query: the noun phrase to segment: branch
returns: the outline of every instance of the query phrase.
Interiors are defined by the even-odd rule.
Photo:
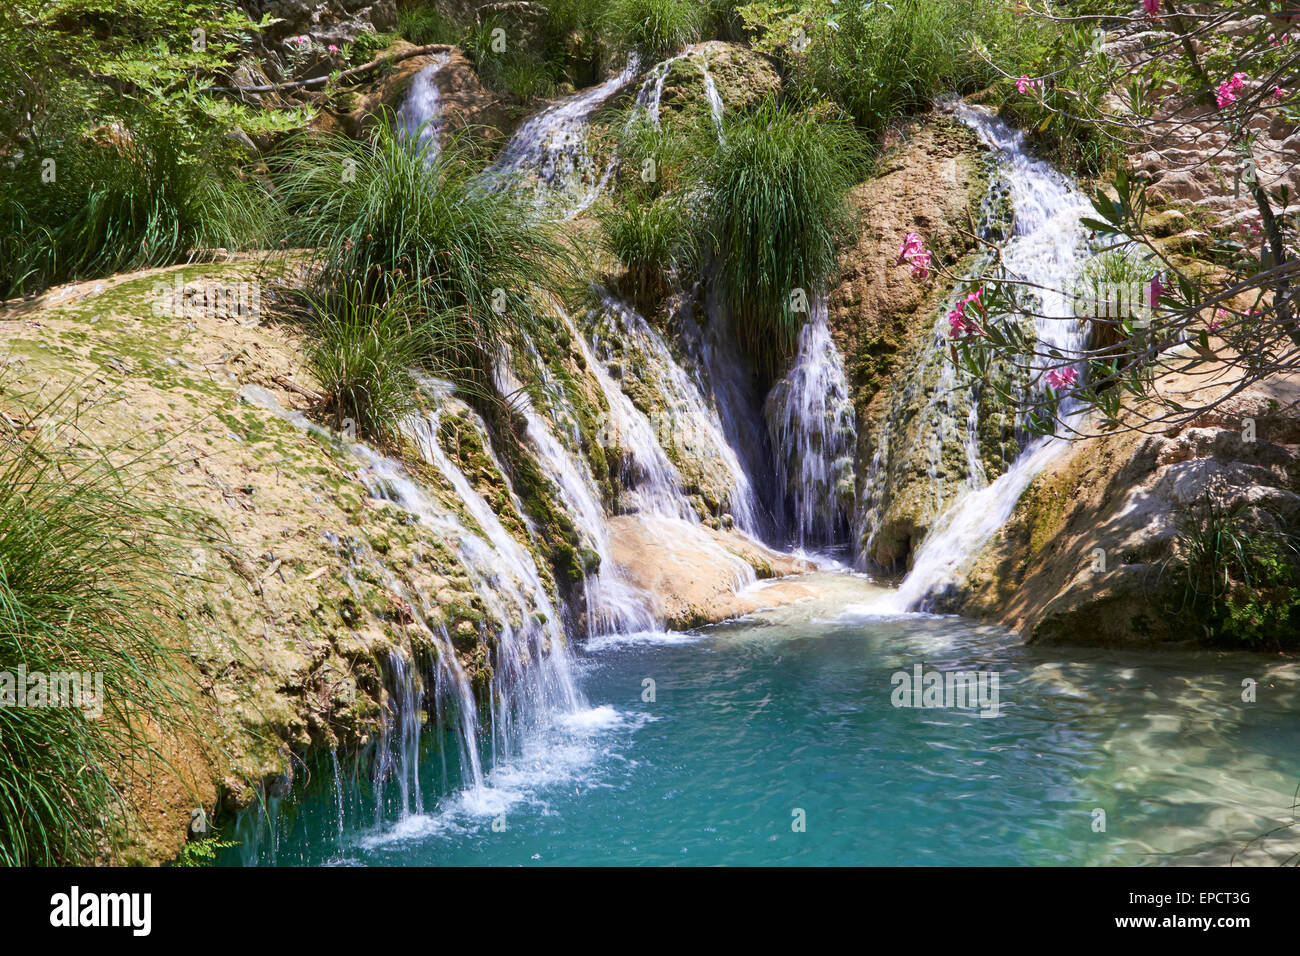
[[[334,74],[309,79],[252,87],[209,87],[211,92],[258,94],[298,88],[305,88],[324,84],[332,80],[343,81],[366,73],[382,65],[395,63],[418,56],[434,53],[450,52],[455,46],[444,44],[433,44],[394,54],[386,54],[365,64]]]

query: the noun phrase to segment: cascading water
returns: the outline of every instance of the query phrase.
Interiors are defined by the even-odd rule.
[[[441,99],[435,76],[449,61],[450,53],[443,53],[416,76],[406,97],[398,111],[397,118],[401,131],[413,140],[417,149],[425,152],[426,161],[432,161],[440,150],[442,126]]]
[[[571,218],[586,210],[595,200],[608,179],[609,171],[601,171],[591,153],[588,140],[591,116],[636,77],[638,61],[633,55],[625,69],[599,85],[560,100],[529,120],[516,132],[484,175],[489,183],[510,184],[529,176],[536,185],[534,191],[537,201],[565,218]]]
[[[1072,299],[1062,289],[1079,270],[1086,250],[1086,235],[1079,218],[1091,207],[1086,198],[1064,176],[1026,151],[1023,134],[1007,126],[984,108],[961,104],[954,111],[996,153],[1004,179],[1009,183],[1015,219],[1012,236],[1002,249],[1002,262],[1008,273],[1039,289],[1034,325],[1039,344],[1067,356],[1081,354],[1086,330],[1076,317]],[[924,605],[928,597],[951,580],[966,560],[1006,522],[1025,488],[1040,471],[1069,445],[1064,439],[1052,436],[1035,439],[1026,445],[1007,471],[986,487],[965,491],[945,512],[915,554],[912,569],[887,604],[893,610],[908,610]],[[1061,411],[1067,420],[1078,413],[1063,402]]]
[[[374,497],[402,508],[431,530],[436,540],[453,544],[454,553],[498,632],[493,641],[488,727],[481,727],[475,695],[446,631],[424,625],[438,616],[422,595],[410,593],[364,545],[354,545],[346,556],[350,568],[363,566],[401,600],[423,612],[413,614],[413,622],[434,649],[432,665],[433,687],[426,687],[408,658],[398,653],[389,656],[387,676],[391,718],[385,725],[376,758],[377,812],[384,812],[383,783],[390,778],[399,781],[398,812],[402,818],[423,816],[426,809],[416,776],[423,711],[433,712],[437,725],[454,731],[459,744],[459,762],[454,779],[459,782],[462,810],[496,812],[513,794],[493,785],[493,773],[508,773],[513,761],[545,762],[544,752],[555,745],[559,726],[589,711],[574,681],[571,654],[554,607],[532,555],[505,529],[499,518],[437,441],[440,417],[454,402],[449,385],[424,378],[421,383],[437,407],[430,414],[409,419],[403,427],[422,455],[452,489],[475,528],[441,505],[398,463],[357,442],[348,446],[363,466],[357,477]],[[266,390],[247,385],[241,397],[328,441],[334,437],[299,413],[286,411]],[[458,409],[478,432],[484,448],[490,450],[486,427],[463,406]],[[488,754],[479,754],[485,736]]]
[[[792,522],[789,538],[800,549],[827,548],[844,542],[848,535],[854,484],[855,415],[841,357],[831,336],[826,295],[814,295],[809,316],[800,332],[796,355],[790,369],[769,392],[764,411],[772,447],[777,450],[776,465],[778,484],[788,504]]]
[[[582,456],[569,451],[547,426],[505,362],[499,361],[495,371],[496,384],[501,394],[511,396],[512,407],[525,419],[526,436],[536,455],[537,462],[559,492],[565,509],[589,547],[601,558],[600,570],[585,574],[583,591],[587,607],[586,630],[589,637],[613,633],[629,633],[657,630],[659,626],[644,595],[625,581],[612,557],[606,518],[590,467]],[[548,388],[548,398],[562,408],[568,401],[559,388]],[[575,422],[570,441],[580,447],[581,439]]]
[[[564,98],[529,120],[516,132],[484,175],[486,181],[500,186],[524,179],[532,182],[536,202],[562,218],[570,219],[589,209],[608,184],[617,166],[617,157],[610,157],[602,170],[591,152],[589,140],[592,116],[637,77],[640,60],[633,54],[624,70],[596,86]],[[647,115],[655,129],[660,128],[660,105],[666,78],[675,62],[690,58],[702,72],[707,99],[720,135],[724,105],[712,77],[697,51],[687,51],[656,64],[641,83],[634,100],[634,109]]]
[[[636,358],[632,360],[663,405],[656,412],[654,434],[660,447],[670,449],[686,459],[711,463],[722,472],[728,489],[725,506],[740,529],[751,534],[758,534],[758,507],[755,492],[749,476],[727,439],[717,410],[705,397],[698,382],[682,367],[661,334],[634,309],[606,293],[602,293],[602,338],[606,343],[617,341]]]

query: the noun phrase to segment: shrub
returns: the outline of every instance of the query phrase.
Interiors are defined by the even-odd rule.
[[[725,125],[725,142],[719,146],[705,172],[710,195],[709,240],[717,267],[717,279],[736,326],[738,340],[765,373],[772,374],[783,359],[792,354],[805,314],[792,309],[792,292],[801,288],[809,301],[837,277],[839,247],[853,221],[845,199],[848,190],[860,177],[865,163],[862,140],[845,122],[774,104],[769,100],[752,113],[729,117]]]
[[[604,29],[611,45],[618,50],[638,53],[646,61],[658,61],[676,52],[684,46],[699,40],[703,16],[703,7],[693,0],[611,0],[606,7],[604,15]]]
[[[206,148],[190,146],[178,130],[142,119],[141,127],[103,127],[94,135],[66,131],[24,161],[0,190],[0,298],[36,291],[59,282],[182,261],[216,247],[235,248],[266,244],[274,221],[273,205],[260,186],[233,177],[212,158],[222,154],[222,144],[209,142]],[[52,182],[43,174],[52,169]]]
[[[436,44],[456,44],[460,39],[463,31],[454,21],[435,7],[421,0],[401,4],[398,10],[397,32],[410,42],[420,46]]]
[[[836,4],[827,0],[809,0],[793,11],[782,5],[757,3],[740,9],[748,27],[760,35],[758,47],[783,55],[795,85],[807,95],[828,95],[850,113],[861,128],[874,135],[898,117],[928,107],[935,98],[947,94],[967,94],[990,85],[1002,75],[981,53],[979,46],[993,51],[1001,68],[1019,76],[1021,64],[1033,57],[1042,44],[1042,26],[1038,18],[1015,16],[1014,5],[1000,0],[895,0],[891,2]]]
[[[1181,611],[1189,614],[1202,627],[1206,640],[1213,643],[1243,643],[1257,647],[1294,647],[1300,634],[1300,541],[1272,515],[1252,517],[1245,503],[1228,507],[1208,494],[1195,506],[1180,517],[1177,525],[1174,554],[1164,565],[1164,571],[1172,567],[1182,585]]]

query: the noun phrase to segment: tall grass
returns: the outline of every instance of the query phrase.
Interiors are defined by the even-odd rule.
[[[612,0],[606,5],[603,17],[604,30],[610,43],[615,49],[640,53],[644,61],[658,61],[674,53],[684,46],[700,39],[705,13],[705,7],[695,0]]]
[[[752,113],[729,117],[725,127],[725,142],[718,148],[704,173],[711,197],[708,220],[717,278],[735,323],[738,340],[764,373],[771,374],[793,352],[799,330],[808,315],[795,309],[794,290],[802,290],[808,302],[836,278],[838,251],[853,221],[845,196],[864,171],[865,159],[861,138],[846,122],[768,100]]]
[[[54,283],[183,261],[205,250],[266,245],[274,223],[273,204],[259,186],[231,175],[228,167],[211,162],[221,148],[216,143],[195,149],[180,130],[145,122],[133,129],[102,130],[96,135],[66,129],[33,149],[0,179],[0,297],[6,298],[40,290]]]
[[[666,292],[673,279],[680,277],[698,263],[698,235],[694,215],[686,197],[673,194],[652,198],[643,198],[634,193],[598,213],[605,245],[626,267],[629,290],[643,304]]]
[[[353,282],[319,299],[308,295],[305,303],[310,334],[307,345],[308,363],[324,392],[325,412],[340,429],[350,420],[359,433],[382,442],[394,441],[401,422],[420,405],[420,389],[411,372],[420,369],[452,378],[463,365],[462,359],[473,343],[437,337],[459,327],[444,317],[429,322],[420,313],[418,297],[403,287],[380,298],[368,297],[360,283]]]
[[[364,142],[337,135],[305,137],[280,159],[277,175],[294,223],[294,241],[316,249],[322,296],[349,296],[354,304],[383,304],[399,289],[412,300],[400,313],[425,329],[423,343],[434,348],[451,343],[471,343],[463,364],[447,369],[462,386],[477,388],[501,345],[515,340],[535,319],[530,299],[538,288],[553,289],[572,273],[571,254],[553,223],[543,221],[528,200],[509,188],[492,188],[475,174],[466,150],[454,141],[437,153],[431,143],[419,148],[386,117]]]
[[[897,117],[926,107],[938,96],[951,93],[966,94],[988,86],[1002,75],[976,51],[981,44],[1003,69],[1016,70],[1042,46],[1044,27],[1040,18],[1015,15],[1014,4],[998,0],[894,0],[890,3],[841,4],[826,11],[838,28],[812,30],[806,52],[790,58],[790,68],[800,88],[828,95],[842,105],[865,132],[876,134]]]
[[[675,112],[657,127],[635,106],[628,117],[615,125],[623,130],[617,147],[622,161],[611,201],[597,211],[604,247],[625,264],[628,291],[648,308],[674,281],[700,265],[701,240],[698,210],[701,204],[700,173],[718,138],[711,117],[704,108]]]
[[[162,615],[176,606],[174,560],[194,540],[186,513],[151,493],[146,487],[151,468],[136,460],[116,464],[67,426],[52,433],[7,432],[0,439],[0,669],[15,675],[21,665],[29,674],[100,673],[103,681],[102,716],[77,707],[0,706],[0,864],[39,865],[93,862],[122,838],[125,807],[119,784],[149,760],[159,732],[188,723],[192,710],[191,686]],[[38,411],[34,418],[56,418],[66,403],[62,400]]]
[[[415,45],[454,44],[460,41],[463,31],[456,21],[425,0],[406,0],[398,7],[397,30],[400,35]]]

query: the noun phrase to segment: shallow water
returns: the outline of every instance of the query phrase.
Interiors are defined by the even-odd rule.
[[[580,685],[591,705],[538,733],[518,758],[490,770],[485,787],[462,791],[444,775],[435,733],[423,735],[423,812],[408,815],[389,805],[379,826],[368,785],[346,769],[336,780],[328,758],[294,800],[277,808],[273,839],[265,820],[241,819],[244,846],[224,856],[224,863],[381,865],[770,864],[1115,864],[1225,863],[1251,839],[1291,820],[1300,763],[1300,704],[1288,694],[1300,666],[1254,655],[1219,653],[1134,653],[1026,648],[1006,630],[954,617],[869,614],[875,591],[858,577],[815,575],[826,597],[687,635],[625,635],[594,640],[577,654]],[[997,717],[981,718],[975,709],[894,707],[892,674],[920,665],[941,670],[988,670],[998,676]],[[1300,828],[1289,828],[1250,847],[1238,862],[1279,862],[1300,848]],[[1257,703],[1242,702],[1242,680],[1258,679]],[[1097,808],[1105,811],[1105,831],[1094,830]]]

